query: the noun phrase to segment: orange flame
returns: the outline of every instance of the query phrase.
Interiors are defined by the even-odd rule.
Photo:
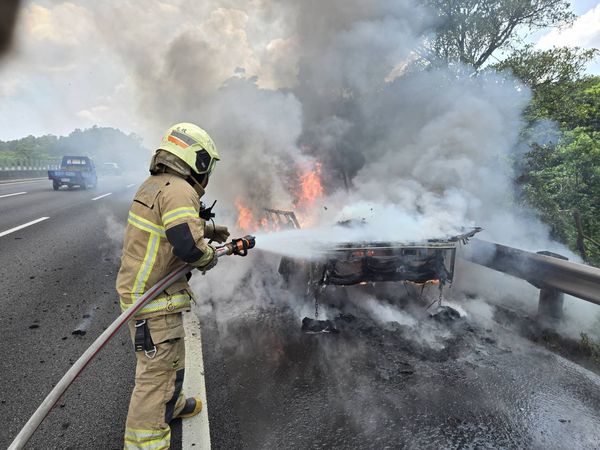
[[[314,222],[314,213],[316,213],[313,207],[315,202],[324,195],[324,189],[321,180],[321,163],[315,163],[310,165],[307,169],[298,174],[298,187],[295,193],[295,199],[293,203],[296,215],[301,214],[301,221],[303,225],[309,225]],[[237,198],[234,203],[238,211],[237,227],[242,231],[249,232],[253,232],[259,230],[268,232],[271,231],[277,231],[290,225],[285,219],[281,219],[277,214],[270,214],[266,211],[262,212],[252,211],[241,198]]]
[[[255,225],[255,220],[252,211],[248,208],[243,205],[242,201],[239,198],[235,200],[235,205],[238,210],[238,215],[237,226],[240,230],[245,231],[252,231]]]
[[[297,194],[296,205],[301,208],[306,210],[312,206],[316,200],[322,197],[324,193],[324,190],[321,181],[321,163],[316,163],[313,168],[310,168],[300,175],[300,188]]]
[[[249,208],[245,206],[243,201],[239,198],[234,202],[238,212],[237,226],[239,230],[247,232],[264,231],[277,231],[281,229],[280,223],[275,216],[269,218],[265,215],[261,215],[255,216],[254,212]]]

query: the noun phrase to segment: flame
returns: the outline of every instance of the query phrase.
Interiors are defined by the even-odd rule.
[[[255,216],[254,212],[249,208],[245,206],[241,198],[237,198],[234,203],[238,211],[237,226],[239,230],[246,232],[254,232],[259,230],[265,232],[281,230],[281,224],[277,217],[278,216],[267,217],[266,215],[262,215]]]
[[[317,200],[323,196],[324,190],[321,181],[321,163],[315,163],[314,167],[311,167],[304,171],[304,173],[300,174],[300,183],[299,190],[297,194],[296,205],[305,210],[309,209],[315,202]]]
[[[302,171],[298,172],[298,183],[292,209],[300,219],[303,226],[314,223],[315,215],[316,211],[314,207],[315,202],[324,195],[324,189],[321,180],[321,164],[317,162],[309,165]],[[276,214],[269,214],[268,212],[260,210],[252,210],[246,206],[247,202],[238,197],[234,203],[238,211],[237,226],[239,230],[247,232],[253,232],[258,230],[267,232],[272,231],[277,231],[283,228],[288,228],[292,223],[287,219],[283,219]]]
[[[238,215],[237,226],[240,230],[245,231],[251,231],[255,226],[255,220],[252,212],[249,208],[245,207],[242,201],[239,198],[235,200],[235,205],[238,210]]]

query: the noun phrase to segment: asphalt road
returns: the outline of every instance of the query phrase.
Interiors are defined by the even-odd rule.
[[[305,335],[300,332],[300,318],[295,299],[279,285],[275,274],[277,259],[257,253],[245,259],[227,258],[205,277],[192,278],[200,300],[196,310],[200,317],[212,449],[289,449],[475,448],[600,449],[600,376],[542,349],[500,326],[473,317],[437,323],[417,308],[400,311],[381,300],[384,309],[396,311],[387,319],[374,320],[372,307],[367,311],[359,299],[344,308],[336,323],[342,332],[329,335]],[[119,313],[114,284],[120,256],[120,241],[134,187],[115,179],[91,191],[52,191],[49,181],[0,186],[0,281],[2,289],[0,324],[4,349],[0,373],[0,448],[5,448],[69,366]],[[134,362],[129,338],[123,331],[110,343],[71,388],[35,434],[28,449],[121,449],[126,410],[133,381]],[[211,283],[227,293],[219,298],[206,294]],[[44,217],[48,218],[14,232],[6,232]]]
[[[119,313],[114,284],[120,256],[120,240],[134,188],[129,182],[119,179],[106,179],[96,190],[62,190],[54,192],[49,180],[0,185],[0,235],[22,225],[47,217],[46,219],[0,237],[1,330],[3,351],[0,375],[0,413],[3,425],[0,429],[0,447],[5,449],[54,385],[89,345]],[[128,336],[122,331],[72,386],[33,437],[28,448],[45,449],[122,449],[122,437],[128,402],[133,380],[134,365]],[[112,194],[97,200],[92,199],[110,192]]]

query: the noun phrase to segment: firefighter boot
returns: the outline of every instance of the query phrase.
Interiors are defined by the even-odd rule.
[[[192,417],[200,413],[203,407],[202,402],[199,397],[190,397],[185,400],[185,405],[181,411],[174,419],[180,419]]]

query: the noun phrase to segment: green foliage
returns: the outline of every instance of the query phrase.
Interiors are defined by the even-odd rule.
[[[583,128],[578,128],[565,132],[557,145],[534,145],[526,157],[526,174],[523,178],[523,193],[525,201],[534,206],[539,210],[543,220],[550,225],[554,237],[567,243],[572,249],[576,250],[577,232],[572,215],[574,208],[580,209],[584,233],[595,241],[600,242],[600,159],[600,131],[587,131]],[[589,261],[596,264],[600,264],[600,248],[589,241],[587,248]]]
[[[123,166],[129,166],[133,164],[144,166],[149,158],[149,152],[142,146],[141,139],[132,133],[128,135],[117,129],[95,127],[83,130],[77,129],[67,136],[58,137],[51,135],[38,137],[30,136],[20,139],[6,142],[0,141],[0,160],[11,161],[38,160],[57,160],[66,155],[83,155],[93,157],[99,165],[105,162],[115,162]]]
[[[598,53],[597,49],[583,50],[579,48],[557,47],[547,50],[535,50],[532,45],[528,45],[516,51],[500,62],[491,66],[498,71],[510,70],[512,74],[536,91],[544,85],[554,86],[558,83],[568,83],[572,81],[582,79],[586,66]]]
[[[9,161],[36,160],[42,160],[49,159],[48,148],[50,148],[56,143],[57,139],[56,136],[48,135],[37,138],[30,135],[30,136],[16,140],[6,142],[0,141],[0,159]]]
[[[483,66],[494,51],[501,49],[507,49],[519,41],[519,33],[529,33],[542,28],[563,25],[572,21],[574,16],[567,1],[561,0],[428,0],[427,4],[437,13],[438,19],[434,30],[435,36],[430,44],[430,50],[435,57],[447,62],[459,61],[474,66],[476,70]]]
[[[533,95],[531,103],[524,113],[529,125],[523,132],[523,139],[530,148],[521,164],[518,181],[521,185],[525,203],[536,209],[544,222],[550,225],[553,237],[569,245],[571,249],[577,252],[577,231],[573,214],[574,209],[580,210],[588,262],[600,266],[600,231],[600,138],[600,77],[585,75],[586,64],[599,55],[597,50],[583,50],[576,48],[555,48],[548,50],[536,50],[527,45],[493,67],[498,70],[509,71],[532,89]]]
[[[600,108],[600,77],[585,76],[584,71],[587,64],[599,54],[597,49],[585,50],[574,48],[555,48],[548,50],[534,50],[530,45],[517,51],[501,62],[492,66],[497,70],[507,70],[533,89],[533,98],[531,104],[526,112],[526,118],[531,122],[548,118],[559,124],[561,128],[569,130],[579,127],[583,127],[590,130],[600,130],[599,114]]]

